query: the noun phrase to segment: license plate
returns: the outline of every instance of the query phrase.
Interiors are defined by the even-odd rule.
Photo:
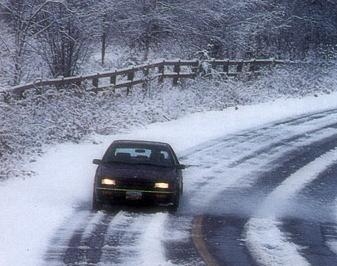
[[[129,200],[140,200],[142,197],[142,192],[127,191],[126,194],[126,199]]]

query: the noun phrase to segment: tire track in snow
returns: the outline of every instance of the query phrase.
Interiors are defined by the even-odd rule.
[[[269,130],[275,134],[275,129],[282,127],[303,125],[307,122],[311,123],[312,121],[316,120],[325,119],[326,116],[331,115],[337,115],[337,109],[332,109],[317,113],[313,113],[299,116],[291,119],[285,119],[267,124],[262,127],[259,127],[247,130],[242,131],[236,134],[231,134],[227,136],[212,140],[194,147],[187,150],[181,154],[180,159],[184,160],[185,159],[200,152],[203,152],[207,150],[212,150],[216,146],[230,147],[230,145],[225,144],[234,139],[237,140],[234,145],[238,144],[238,142],[247,141],[254,139],[260,135],[260,133],[264,133]]]
[[[287,229],[278,219],[286,215],[287,209],[287,203],[295,197],[297,193],[303,189],[308,184],[319,177],[319,175],[332,165],[337,162],[337,140],[334,140],[335,145],[329,149],[324,149],[329,151],[319,156],[306,165],[295,172],[282,182],[274,191],[270,193],[256,213],[255,217],[249,220],[246,226],[246,234],[248,247],[258,261],[264,265],[286,265],[290,263],[298,265],[309,265],[309,263],[315,264],[316,260],[312,260],[312,257],[302,256],[301,252],[304,248],[291,242],[288,238],[285,230]],[[327,265],[336,264],[336,256],[327,256],[323,258],[330,263]],[[305,227],[302,227],[303,238],[307,239],[309,238]],[[314,243],[319,244],[318,238]]]
[[[79,212],[77,217],[74,216],[61,227],[57,233],[62,236],[54,239],[51,243],[45,259],[46,265],[142,265],[146,266],[155,263],[154,265],[171,265],[165,259],[165,255],[162,232],[164,232],[164,226],[166,222],[167,213],[150,213],[152,214],[137,213],[130,211],[119,211],[118,213],[100,212],[95,213],[85,212]]]
[[[275,141],[256,150],[250,154],[246,155],[239,159],[229,165],[229,167],[234,167],[246,162],[247,161],[255,158],[260,155],[267,153],[270,153],[271,150],[276,150],[279,148],[283,148],[281,147],[291,143],[294,143],[303,137],[304,133],[306,135],[314,135],[315,133],[319,133],[323,130],[331,128],[337,128],[337,124],[335,123],[330,123],[322,127],[309,130],[302,131],[301,133],[294,135],[290,137],[284,138],[280,140]]]
[[[277,140],[269,130],[264,135],[261,131],[257,134],[259,139],[265,137],[273,140],[271,145],[269,142],[258,143],[250,141],[246,143],[239,138],[237,145],[232,148],[226,149],[220,143],[220,148],[213,146],[213,153],[209,153],[205,152],[204,157],[208,158],[208,165],[210,166],[205,168],[205,161],[199,166],[186,171],[185,178],[186,187],[185,191],[188,196],[189,204],[203,212],[209,203],[207,200],[212,200],[210,194],[217,195],[226,193],[225,197],[229,196],[232,203],[234,198],[232,194],[237,195],[237,205],[241,205],[240,195],[243,194],[245,198],[249,195],[255,200],[265,196],[270,190],[268,186],[272,189],[280,183],[290,174],[321,154],[327,149],[331,148],[331,144],[325,142],[333,141],[336,137],[336,124],[317,128],[310,133],[299,135],[295,138],[281,139]],[[251,147],[257,147],[260,149],[259,145],[267,146],[269,147],[250,159],[242,160],[239,164],[233,165],[233,163],[245,156],[242,152],[244,145],[249,154],[253,153]],[[190,162],[195,165],[196,161],[193,157]],[[188,180],[188,176],[192,177]]]
[[[145,265],[171,265],[166,259],[163,244],[163,233],[167,217],[167,213],[142,214],[131,212],[127,212],[121,211],[110,224],[106,233],[105,238],[100,265]]]
[[[337,265],[337,257],[335,253],[329,249],[329,240],[336,239],[335,223],[321,222],[311,220],[307,220],[296,218],[285,219],[282,219],[282,225],[280,228],[281,232],[287,236],[287,240],[290,241],[300,247],[302,247],[300,251],[301,255],[312,265],[319,266],[333,265]]]
[[[317,178],[309,184],[295,197],[295,202],[291,205],[294,205],[290,211],[289,217],[283,219],[284,230],[287,231],[292,242],[296,243],[297,245],[306,247],[303,256],[314,265],[337,265],[337,253],[334,247],[337,239],[337,226],[334,205],[337,195],[337,164],[334,164],[321,173]]]
[[[108,229],[106,233],[104,245],[102,250],[101,263],[102,265],[106,265],[111,264],[117,265],[121,263],[121,256],[123,255],[123,251],[119,247],[126,242],[130,242],[130,240],[126,241],[125,240],[126,228],[130,229],[132,223],[133,217],[127,213],[122,211],[117,214],[115,218],[109,225]]]
[[[265,197],[290,176],[317,158],[325,154],[325,152],[332,149],[337,146],[337,133],[323,139],[301,147],[289,152],[284,153],[283,156],[268,164],[275,166],[272,170],[267,171],[264,173],[262,172],[252,187],[246,190],[234,191],[237,195],[244,194],[243,198],[248,195],[252,203],[255,201],[255,206],[259,206],[262,201],[265,201]]]
[[[260,164],[266,164],[266,161],[272,161],[271,156],[278,158],[285,148],[291,150],[295,146],[306,145],[305,141],[311,137],[326,132],[326,136],[318,136],[317,138],[323,138],[329,135],[329,128],[332,133],[336,133],[336,123],[331,123],[331,116],[329,119],[325,118],[322,124],[309,126],[307,124],[306,127],[291,129],[296,132],[289,132],[280,127],[279,123],[276,129],[275,127],[259,129],[243,134],[231,136],[231,138],[221,139],[216,143],[212,142],[209,147],[200,148],[190,151],[189,164],[196,165],[202,171],[203,179],[214,179],[214,177],[206,175],[221,174],[224,167],[229,167],[234,168],[245,163],[249,169],[245,171],[251,175],[251,171],[258,169],[257,161],[259,155],[261,157]],[[199,183],[201,186],[207,183],[212,183],[203,181]],[[291,137],[283,137],[286,135],[291,135]],[[263,158],[263,156],[268,155],[268,158]],[[237,176],[236,169],[233,173]],[[287,145],[292,147],[284,147]],[[186,158],[186,153],[183,158]]]
[[[74,215],[55,233],[56,237],[49,243],[50,247],[45,258],[46,265],[77,265],[81,264],[88,265],[95,265],[100,259],[102,242],[107,227],[111,219],[113,219],[113,214],[107,215],[102,212],[94,213],[87,211],[80,211]]]
[[[277,186],[298,170],[319,156],[325,153],[325,151],[335,147],[337,143],[336,137],[332,137],[318,141],[303,147],[300,149],[283,154],[283,156],[273,163],[276,166],[272,170],[261,173],[256,183],[250,187],[246,188],[239,187],[232,189],[225,190],[222,195],[218,197],[211,205],[217,206],[218,210],[212,210],[209,219],[215,219],[220,220],[217,216],[222,215],[224,221],[236,219],[236,223],[224,223],[223,227],[218,230],[209,233],[206,240],[208,244],[213,250],[217,250],[218,235],[224,236],[222,240],[227,245],[222,252],[218,251],[214,255],[220,261],[228,262],[223,265],[237,265],[232,261],[236,260],[229,254],[236,250],[238,256],[242,259],[246,258],[246,264],[251,265],[255,265],[250,259],[249,252],[246,246],[242,247],[242,243],[244,227],[249,218],[253,215],[254,211],[265,199],[267,195],[277,188]],[[223,202],[225,206],[219,207],[219,202]],[[212,215],[212,211],[216,216]]]
[[[66,251],[63,258],[63,262],[67,265],[74,265],[78,264],[95,265],[99,262],[102,253],[102,249],[104,241],[104,237],[110,222],[113,218],[113,215],[97,213],[100,217],[100,219],[89,222],[84,230],[78,234],[74,234],[69,243]],[[91,229],[87,230],[88,226]]]
[[[297,194],[292,203],[292,208],[289,213],[289,218],[301,218],[305,217],[307,221],[308,220],[316,221],[321,222],[333,222],[337,220],[335,213],[330,210],[335,207],[334,203],[337,197],[337,163],[330,166],[319,174],[317,178],[307,185]]]
[[[324,111],[311,113],[303,115],[290,119],[284,119],[278,122],[272,124],[276,126],[279,125],[294,125],[303,124],[308,121],[315,122],[315,121],[333,114],[336,114],[337,109],[333,108],[333,109],[326,110]]]
[[[337,255],[337,228],[336,221],[335,223],[327,224],[327,225],[323,227],[323,234],[325,238],[325,243],[328,248],[335,254]],[[333,207],[332,212],[336,213],[336,206]],[[335,214],[335,219],[337,218]]]
[[[242,152],[242,146],[256,147],[256,144],[267,138],[273,141],[274,145],[270,145],[268,141],[263,143],[262,145],[267,145],[269,149],[278,149],[283,146],[284,150],[278,150],[277,156],[271,162],[267,160],[262,160],[261,167],[267,163],[268,163],[274,168],[281,156],[282,163],[289,163],[293,158],[300,157],[307,152],[310,153],[310,146],[313,141],[310,136],[311,134],[315,138],[314,148],[319,147],[327,141],[325,138],[335,134],[336,132],[335,128],[337,124],[331,124],[331,118],[329,119],[324,118],[323,124],[316,124],[309,128],[307,127],[303,129],[303,134],[299,134],[297,129],[295,137],[285,138],[281,133],[281,137],[277,134],[276,138],[272,136],[276,129],[267,127],[242,134],[232,136],[229,138],[222,139],[217,142],[211,142],[211,145],[204,145],[204,147],[195,149],[194,151],[190,151],[190,155],[188,157],[185,153],[185,159],[189,157],[191,164],[195,163],[194,156],[199,156],[207,151],[215,151],[215,153],[211,153],[208,155],[215,157],[219,157],[216,152],[227,153],[231,149],[236,149]],[[239,184],[236,188],[224,191],[222,185],[227,181],[218,184],[222,192],[231,195],[224,200],[223,196],[216,199],[215,202],[223,201],[225,204],[237,202],[236,206],[226,211],[228,215],[232,214],[237,215],[238,211],[234,210],[243,205],[248,205],[248,209],[251,211],[255,203],[250,204],[249,193],[254,192],[255,196],[260,189],[265,187],[264,181],[266,178],[270,180],[268,183],[268,189],[262,193],[264,196],[271,191],[291,173],[306,164],[310,159],[302,161],[299,165],[291,167],[290,172],[287,171],[287,167],[278,166],[274,171],[267,171],[261,175],[260,172],[257,176],[259,181],[249,189],[246,189],[245,192],[241,193],[241,197],[244,193],[245,201],[242,201],[242,197],[238,200],[235,200],[239,193],[242,192],[242,188]],[[248,251],[246,247],[242,245],[242,237],[243,227],[247,220],[247,218],[241,217],[233,217],[229,220],[236,220],[236,227],[227,224],[223,231],[224,238],[229,236],[230,239],[225,239],[226,246],[226,250],[235,250],[239,253],[236,257],[247,258],[246,262],[251,265],[255,265],[251,259]],[[232,255],[228,253],[224,256],[224,251],[222,251],[219,261],[227,261],[222,259],[227,258],[228,265],[237,265],[231,262],[235,261]],[[200,182],[196,190],[200,189],[206,184],[214,181],[215,178],[208,177],[207,181]],[[273,177],[279,170],[283,173],[280,179],[272,185]],[[208,233],[209,240],[205,239],[211,247],[215,242],[212,234]],[[317,141],[317,136],[314,136],[321,131],[326,131],[328,134],[321,134],[318,139],[323,137],[324,141]],[[220,156],[222,163],[219,168],[228,166],[228,161]],[[307,149],[302,147],[299,152],[294,152],[301,144],[307,144]],[[248,161],[243,159],[242,162],[233,168],[241,167]],[[313,115],[317,121],[324,116]],[[312,122],[307,116],[305,122]],[[188,249],[189,242],[185,244],[185,249]],[[185,207],[190,207],[188,203],[184,203]],[[306,134],[308,129],[312,129],[310,133]],[[215,176],[221,172],[214,171]],[[263,151],[270,153],[270,150],[266,149]],[[291,123],[295,124],[296,120],[292,120]],[[291,145],[287,142],[292,142],[296,144]],[[220,208],[220,213],[223,212],[223,208]],[[246,149],[247,151],[251,153],[251,149]],[[241,156],[245,153],[237,153]],[[208,217],[211,220],[215,217]],[[248,138],[248,143],[244,141]],[[213,246],[213,251],[217,248]],[[239,211],[241,214],[246,212]],[[170,258],[175,257],[171,254]],[[328,111],[334,114],[336,112]],[[282,126],[279,123],[277,127]],[[209,204],[212,206],[218,204]],[[214,234],[219,233],[216,230]],[[257,155],[261,156],[262,152]],[[213,163],[211,159],[209,163]],[[200,197],[204,201],[204,197]],[[227,215],[226,220],[229,219]],[[304,141],[298,141],[302,139]]]
[[[203,231],[205,238],[205,242],[209,248],[210,252],[215,259],[218,263],[218,265],[249,265],[253,266],[258,265],[253,257],[248,250],[245,244],[245,241],[242,237],[242,230],[244,226],[247,221],[247,218],[234,214],[233,215],[219,216],[211,215],[213,216],[208,215],[204,217]]]
[[[81,212],[76,212],[76,216],[73,216],[66,220],[64,224],[59,228],[55,234],[54,238],[50,241],[48,249],[44,259],[47,265],[59,265],[63,261],[63,257],[65,253],[68,248],[68,244],[75,235],[81,235],[84,231],[88,221],[92,219],[93,214],[87,211],[79,211]]]
[[[166,223],[166,229],[164,235],[164,245],[166,256],[170,262],[176,265],[193,266],[197,265],[201,266],[205,264],[200,257],[193,243],[192,236],[193,232],[192,223],[193,217],[187,216],[183,216],[178,214],[174,216],[170,215]]]

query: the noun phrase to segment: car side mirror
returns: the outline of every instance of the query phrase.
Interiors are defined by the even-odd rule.
[[[177,167],[177,169],[182,169],[180,170],[186,169],[186,165],[182,164],[178,164]]]
[[[94,159],[92,162],[93,164],[100,165],[102,162],[102,160],[98,159]]]

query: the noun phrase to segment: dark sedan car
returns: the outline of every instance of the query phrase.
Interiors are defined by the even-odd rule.
[[[124,201],[147,201],[156,203],[161,205],[164,204],[168,206],[170,210],[176,210],[178,207],[183,188],[182,171],[186,166],[180,164],[173,150],[169,144],[159,142],[124,140],[119,140],[112,143],[105,153],[102,160],[95,159],[93,163],[98,164],[95,178],[93,198],[93,209],[98,210],[102,208],[103,204]]]

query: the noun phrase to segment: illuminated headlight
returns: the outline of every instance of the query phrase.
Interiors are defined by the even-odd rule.
[[[115,180],[107,178],[103,178],[101,181],[101,184],[104,185],[110,185],[111,186],[116,185],[116,184]]]
[[[155,183],[154,187],[156,188],[165,189],[169,188],[169,184],[168,183],[164,183],[162,182],[160,183]]]

